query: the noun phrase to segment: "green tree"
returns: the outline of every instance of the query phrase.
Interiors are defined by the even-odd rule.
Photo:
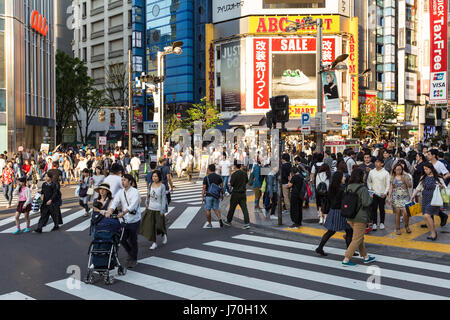
[[[182,126],[181,120],[179,120],[175,114],[172,114],[167,116],[167,120],[165,121],[164,130],[164,141],[168,141],[171,137],[174,131],[175,132],[178,128],[179,130]]]
[[[394,128],[393,120],[397,119],[397,114],[395,105],[389,102],[377,99],[376,106],[375,108],[371,107],[364,103],[360,108],[359,116],[356,120],[356,124],[353,128],[353,135],[357,137],[363,138],[364,134],[368,131],[372,135],[375,140],[380,141],[381,137],[382,130],[385,129],[389,131],[393,130]]]
[[[90,125],[92,121],[99,111],[101,106],[106,105],[108,101],[105,97],[105,93],[104,90],[99,90],[94,88],[93,85],[94,82],[92,78],[89,78],[86,84],[86,90],[83,94],[79,96],[78,103],[78,108],[76,114],[74,115],[80,134],[81,141],[86,145]],[[80,120],[83,114],[85,121],[84,123]]]
[[[220,117],[220,113],[219,108],[204,97],[199,104],[194,104],[187,110],[188,116],[183,122],[182,126],[187,129],[193,132],[194,128],[194,122],[198,121],[202,121],[202,134],[209,129],[212,129],[219,125],[224,124]]]
[[[89,78],[87,74],[87,69],[83,62],[77,58],[72,58],[62,51],[58,50],[56,54],[56,71],[55,75],[56,87],[56,143],[58,144],[62,143],[64,131],[77,112],[77,105],[79,97],[84,95],[86,92],[86,84]]]

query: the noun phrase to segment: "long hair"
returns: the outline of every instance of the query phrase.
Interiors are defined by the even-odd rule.
[[[333,176],[331,181],[328,194],[330,199],[332,199],[338,195],[341,187],[342,177],[343,179],[344,173],[341,171],[336,171]]]
[[[344,162],[346,161],[340,160],[342,161],[338,161],[337,170],[342,172],[344,173],[348,173],[348,168],[346,163]]]
[[[397,164],[401,164],[404,172],[408,173],[409,175],[410,173],[409,169],[406,163],[403,159],[399,159],[401,160],[398,160]]]
[[[352,171],[348,184],[362,184],[364,180],[364,170],[359,167],[355,167]]]
[[[438,181],[440,177],[433,165],[432,163],[426,162],[423,167],[424,168],[428,168],[432,171],[434,178]],[[426,175],[425,170],[423,170],[423,174],[420,180],[421,183],[427,176],[427,173]]]
[[[391,176],[392,178],[396,176],[396,172],[395,172],[397,167],[401,167],[402,169],[402,175],[405,171],[406,172],[405,168],[404,168],[400,162],[401,161],[397,162],[395,166],[392,168],[391,172]],[[392,179],[391,183],[393,181]]]
[[[331,171],[329,165],[325,164],[322,164],[317,174],[324,172],[326,173],[327,177],[327,179],[329,179],[331,175]]]

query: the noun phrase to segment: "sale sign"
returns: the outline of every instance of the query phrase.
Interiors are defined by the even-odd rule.
[[[254,109],[270,109],[269,98],[269,83],[270,79],[269,70],[269,39],[254,39]]]
[[[430,104],[447,104],[447,18],[447,0],[430,0],[430,19],[431,43],[430,47],[431,51],[430,58]]]
[[[272,52],[316,52],[316,38],[311,38],[303,37],[301,38],[278,38],[272,39]],[[323,63],[332,63],[335,59],[336,46],[335,45],[335,38],[324,38],[322,42],[322,53]]]

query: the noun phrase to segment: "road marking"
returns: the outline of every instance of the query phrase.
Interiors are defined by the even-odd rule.
[[[242,300],[242,299],[232,296],[196,287],[152,276],[128,270],[125,276],[118,277],[117,279],[137,286],[143,287],[148,289],[191,300]]]
[[[90,227],[91,223],[91,219],[89,218],[88,220],[84,221],[81,223],[67,230],[69,232],[75,232],[84,231]]]
[[[394,264],[398,265],[411,267],[428,270],[434,270],[439,271],[445,273],[450,273],[450,266],[418,261],[392,257],[380,255],[376,254],[377,262],[380,262]],[[315,245],[311,245],[298,242],[283,240],[279,239],[256,236],[247,235],[243,234],[238,236],[232,237],[235,239],[244,240],[262,243],[288,247],[298,249],[310,250],[311,251],[315,250],[318,247]],[[331,247],[327,247],[327,252],[333,254],[344,256],[346,250]]]
[[[168,229],[186,229],[191,222],[199,211],[200,211],[201,207],[189,207],[184,210],[184,211],[171,225]]]
[[[196,205],[196,206],[204,204],[200,201],[198,202],[189,202],[186,204],[191,205]]]
[[[267,272],[285,275],[291,277],[328,284],[370,293],[375,293],[375,291],[367,287],[367,282],[350,278],[338,276],[320,272],[316,272],[300,268],[289,267],[277,264],[263,262],[255,260],[247,259],[221,254],[189,248],[185,248],[172,252],[180,254],[205,260],[213,261],[254,270],[259,270]],[[450,298],[448,297],[440,296],[391,286],[383,284],[381,289],[376,290],[376,294],[388,296],[400,299],[441,300]]]
[[[0,220],[0,226],[6,225],[10,223],[15,222],[15,217],[13,216],[6,218],[2,220]],[[72,209],[64,208],[66,209],[62,209],[61,212],[64,213]],[[31,213],[30,211],[30,216],[34,216],[38,214],[40,213]],[[21,215],[20,218],[22,220],[21,224],[25,222],[24,221],[23,215]]]
[[[258,247],[220,241],[214,241],[204,244],[209,246],[242,252],[250,253],[269,257],[273,257],[281,259],[327,267],[342,270],[342,267],[339,261],[338,261],[300,254],[274,250]],[[382,276],[385,277],[399,280],[441,287],[446,289],[450,288],[450,280],[428,276],[420,275],[412,273],[392,270],[382,267]],[[360,268],[356,267],[351,269],[345,269],[352,272],[366,274],[366,268]],[[376,262],[384,262],[382,261],[378,261],[378,255]]]
[[[81,281],[77,282],[80,284],[80,289],[69,289],[67,285],[68,280],[71,282],[75,280],[69,278],[45,284],[48,286],[85,300],[98,300],[100,299],[105,301],[108,300],[136,300],[129,297],[121,294],[98,287],[94,285],[88,285]]]
[[[174,201],[181,201],[179,200],[186,201],[192,201],[196,200],[201,199],[201,194],[199,195],[183,196],[172,197],[171,200]]]
[[[220,223],[217,221],[212,221],[212,223],[211,223],[213,228],[220,228]],[[204,226],[202,227],[205,228],[210,229],[207,227],[208,223],[209,222],[205,222]]]
[[[17,291],[9,293],[1,295],[0,296],[0,300],[36,300],[33,298],[28,296]]]
[[[344,297],[328,294],[321,292],[305,289],[270,281],[217,270],[180,262],[174,260],[170,260],[157,257],[151,257],[138,261],[141,263],[185,274],[210,280],[234,285],[281,296],[301,300],[311,300],[315,299],[322,300],[350,300]]]

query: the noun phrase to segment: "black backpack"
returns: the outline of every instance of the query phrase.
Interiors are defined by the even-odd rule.
[[[343,194],[343,196],[341,206],[341,215],[346,218],[351,219],[355,218],[360,208],[359,207],[359,197],[357,193],[364,185],[360,185],[354,192],[350,191],[347,187]]]

